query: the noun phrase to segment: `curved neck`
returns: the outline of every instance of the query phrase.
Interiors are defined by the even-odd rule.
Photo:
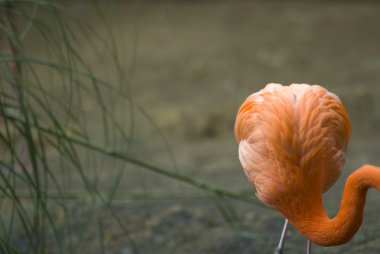
[[[329,246],[343,244],[347,242],[352,238],[359,228],[362,222],[364,205],[365,205],[366,195],[368,189],[373,187],[380,191],[380,168],[369,165],[365,165],[357,170],[349,176],[346,182],[339,211],[335,218],[331,219],[329,218],[323,208],[322,197],[315,196],[312,202],[306,203],[302,211],[290,211],[290,213],[284,210],[282,212],[289,220],[303,235],[316,244],[324,246]]]

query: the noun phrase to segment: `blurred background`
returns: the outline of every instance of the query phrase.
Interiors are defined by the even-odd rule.
[[[0,202],[0,252],[5,253],[228,253],[273,253],[279,239],[283,223],[282,215],[259,202],[254,195],[254,189],[248,182],[239,163],[233,127],[237,110],[248,95],[261,89],[269,82],[285,84],[297,83],[320,84],[341,98],[352,120],[353,133],[342,178],[324,195],[324,205],[330,216],[334,216],[338,210],[345,179],[351,172],[365,163],[380,164],[380,100],[380,3],[376,1],[242,1],[170,1],[0,1],[0,90],[1,135]],[[380,249],[379,232],[380,195],[375,191],[369,191],[363,225],[350,243],[336,247],[313,246],[313,253],[378,253]],[[306,253],[306,241],[291,227],[284,253]]]

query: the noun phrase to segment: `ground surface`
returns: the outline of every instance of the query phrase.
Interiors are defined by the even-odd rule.
[[[260,89],[268,82],[321,84],[341,97],[352,119],[353,133],[344,174],[335,186],[326,195],[325,207],[332,216],[337,210],[346,175],[364,163],[380,164],[380,100],[380,4],[374,1],[290,1],[284,4],[277,1],[150,1],[137,4],[119,1],[111,7],[104,7],[117,36],[125,47],[122,56],[126,66],[135,66],[126,73],[132,75],[131,88],[135,102],[143,106],[168,140],[180,172],[232,190],[249,191],[251,187],[245,178],[237,157],[237,147],[233,135],[234,117],[241,102],[251,93]],[[216,200],[207,193],[149,172],[131,170],[123,179],[127,193],[135,193],[137,198],[127,201],[121,199],[115,208],[126,223],[130,235],[141,253],[155,254],[174,253],[271,253],[277,243],[282,225],[282,217],[273,210],[236,201],[227,201],[235,208],[234,219],[229,223],[223,216]],[[379,253],[379,228],[380,196],[372,190],[368,197],[363,226],[350,243],[340,247],[323,248],[315,246],[314,253]],[[173,168],[169,153],[163,142],[146,122],[141,121],[136,136],[149,162]],[[96,215],[81,211],[77,213],[78,223],[74,236],[83,239],[78,247],[84,253],[100,253],[96,240]],[[135,253],[126,238],[111,221],[105,228],[107,250],[111,253],[130,254]],[[101,37],[107,38],[106,31],[80,1],[68,5],[87,19],[94,19],[93,25]],[[304,253],[306,242],[292,229],[285,253]],[[95,70],[103,71],[110,65],[87,47],[81,52]],[[137,49],[132,43],[137,37]],[[99,119],[88,119],[96,124]]]

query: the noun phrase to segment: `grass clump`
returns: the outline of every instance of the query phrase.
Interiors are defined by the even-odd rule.
[[[97,241],[91,243],[99,253],[107,253],[106,226],[108,221],[113,220],[128,240],[128,245],[136,253],[140,253],[126,224],[115,207],[115,200],[122,185],[122,180],[129,169],[142,170],[194,186],[213,194],[220,210],[226,221],[235,227],[236,214],[223,197],[236,199],[255,204],[250,198],[212,185],[183,174],[178,170],[172,170],[150,163],[135,147],[144,145],[136,142],[136,131],[139,127],[135,117],[144,118],[156,131],[170,153],[169,146],[159,129],[140,105],[134,101],[131,87],[137,54],[139,28],[137,19],[131,42],[132,53],[128,61],[120,57],[121,48],[113,30],[103,13],[99,2],[93,1],[90,6],[97,15],[108,38],[101,38],[91,25],[58,1],[41,0],[3,1],[0,4],[0,198],[0,253],[77,253],[85,241],[90,241],[87,235],[72,234],[81,229],[80,215],[87,215],[92,219]],[[94,70],[83,55],[86,48],[91,48],[99,54],[99,58],[108,58],[112,64],[112,79],[104,78],[104,74]],[[108,175],[107,181],[102,177]]]

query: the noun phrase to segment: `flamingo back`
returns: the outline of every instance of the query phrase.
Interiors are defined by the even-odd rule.
[[[245,173],[251,183],[255,185],[258,198],[272,207],[280,206],[281,202],[288,202],[297,197],[300,190],[311,195],[319,195],[328,189],[338,179],[344,166],[345,154],[351,130],[349,117],[343,105],[337,96],[319,85],[295,84],[288,86],[271,83],[258,92],[249,96],[239,109],[235,124],[235,136],[239,144],[239,157]]]

